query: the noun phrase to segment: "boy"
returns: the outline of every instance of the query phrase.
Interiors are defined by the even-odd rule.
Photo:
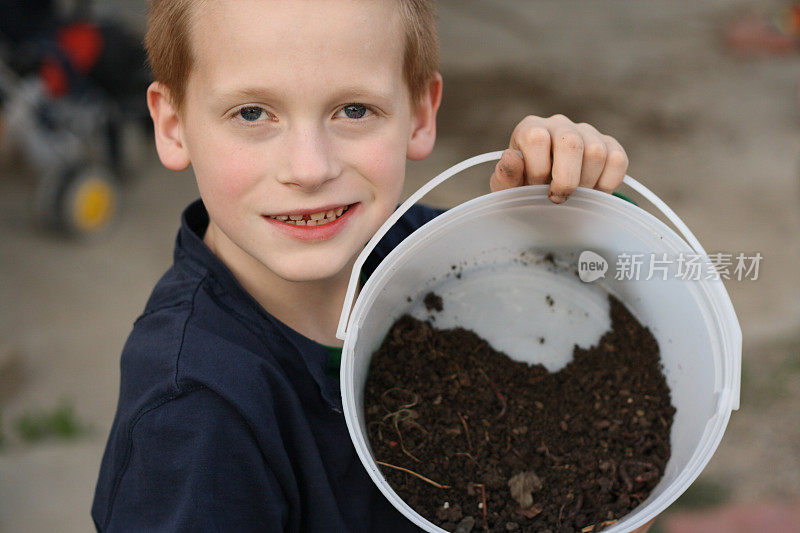
[[[349,275],[357,253],[396,207],[400,198],[406,159],[424,159],[433,149],[441,91],[433,0],[152,0],[146,45],[156,81],[147,92],[160,161],[171,170],[193,167],[202,200],[187,207],[176,244],[175,263],[156,286],[123,351],[119,405],[100,472],[92,515],[100,531],[417,531],[381,495],[359,463],[343,419],[335,365],[328,356],[342,343],[334,336]],[[611,192],[623,178],[628,160],[618,142],[588,126],[557,116],[546,119],[529,116],[516,127],[509,148],[503,158],[489,180],[493,190],[549,180],[551,199],[559,204],[579,185]],[[366,268],[365,276],[404,237],[439,212],[416,206],[387,236]]]

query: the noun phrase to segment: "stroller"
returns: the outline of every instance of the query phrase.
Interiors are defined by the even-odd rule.
[[[3,135],[14,139],[38,175],[34,204],[38,218],[48,225],[74,236],[94,235],[104,232],[115,219],[118,212],[120,183],[135,156],[128,148],[132,140],[144,138],[149,119],[144,95],[150,80],[140,39],[118,23],[92,20],[81,15],[60,19],[51,0],[0,0],[0,108],[2,113]]]

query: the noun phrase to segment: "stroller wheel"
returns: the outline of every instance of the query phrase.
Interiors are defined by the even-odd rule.
[[[109,172],[101,167],[95,166],[80,168],[65,179],[57,200],[58,226],[72,236],[88,236],[101,234],[111,226],[118,212],[119,196],[115,180]]]

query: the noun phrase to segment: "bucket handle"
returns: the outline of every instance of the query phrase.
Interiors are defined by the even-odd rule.
[[[413,194],[396,209],[370,240],[356,259],[351,275],[338,325],[336,337],[345,341],[346,334],[361,270],[365,261],[383,237],[402,215],[430,191],[454,175],[479,164],[501,159],[503,150],[478,155],[465,160],[451,167],[432,179]],[[693,250],[703,257],[707,257],[706,252],[692,232],[674,211],[670,208],[656,195],[632,177],[625,175],[623,182],[641,195],[657,208],[678,230]]]

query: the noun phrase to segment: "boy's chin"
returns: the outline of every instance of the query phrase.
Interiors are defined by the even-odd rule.
[[[343,273],[343,270],[347,269],[347,275],[351,274],[347,264],[341,264],[329,262],[326,264],[318,264],[306,262],[302,265],[298,265],[294,268],[285,264],[281,265],[278,269],[271,270],[282,279],[291,282],[302,282],[325,281],[340,277]]]

